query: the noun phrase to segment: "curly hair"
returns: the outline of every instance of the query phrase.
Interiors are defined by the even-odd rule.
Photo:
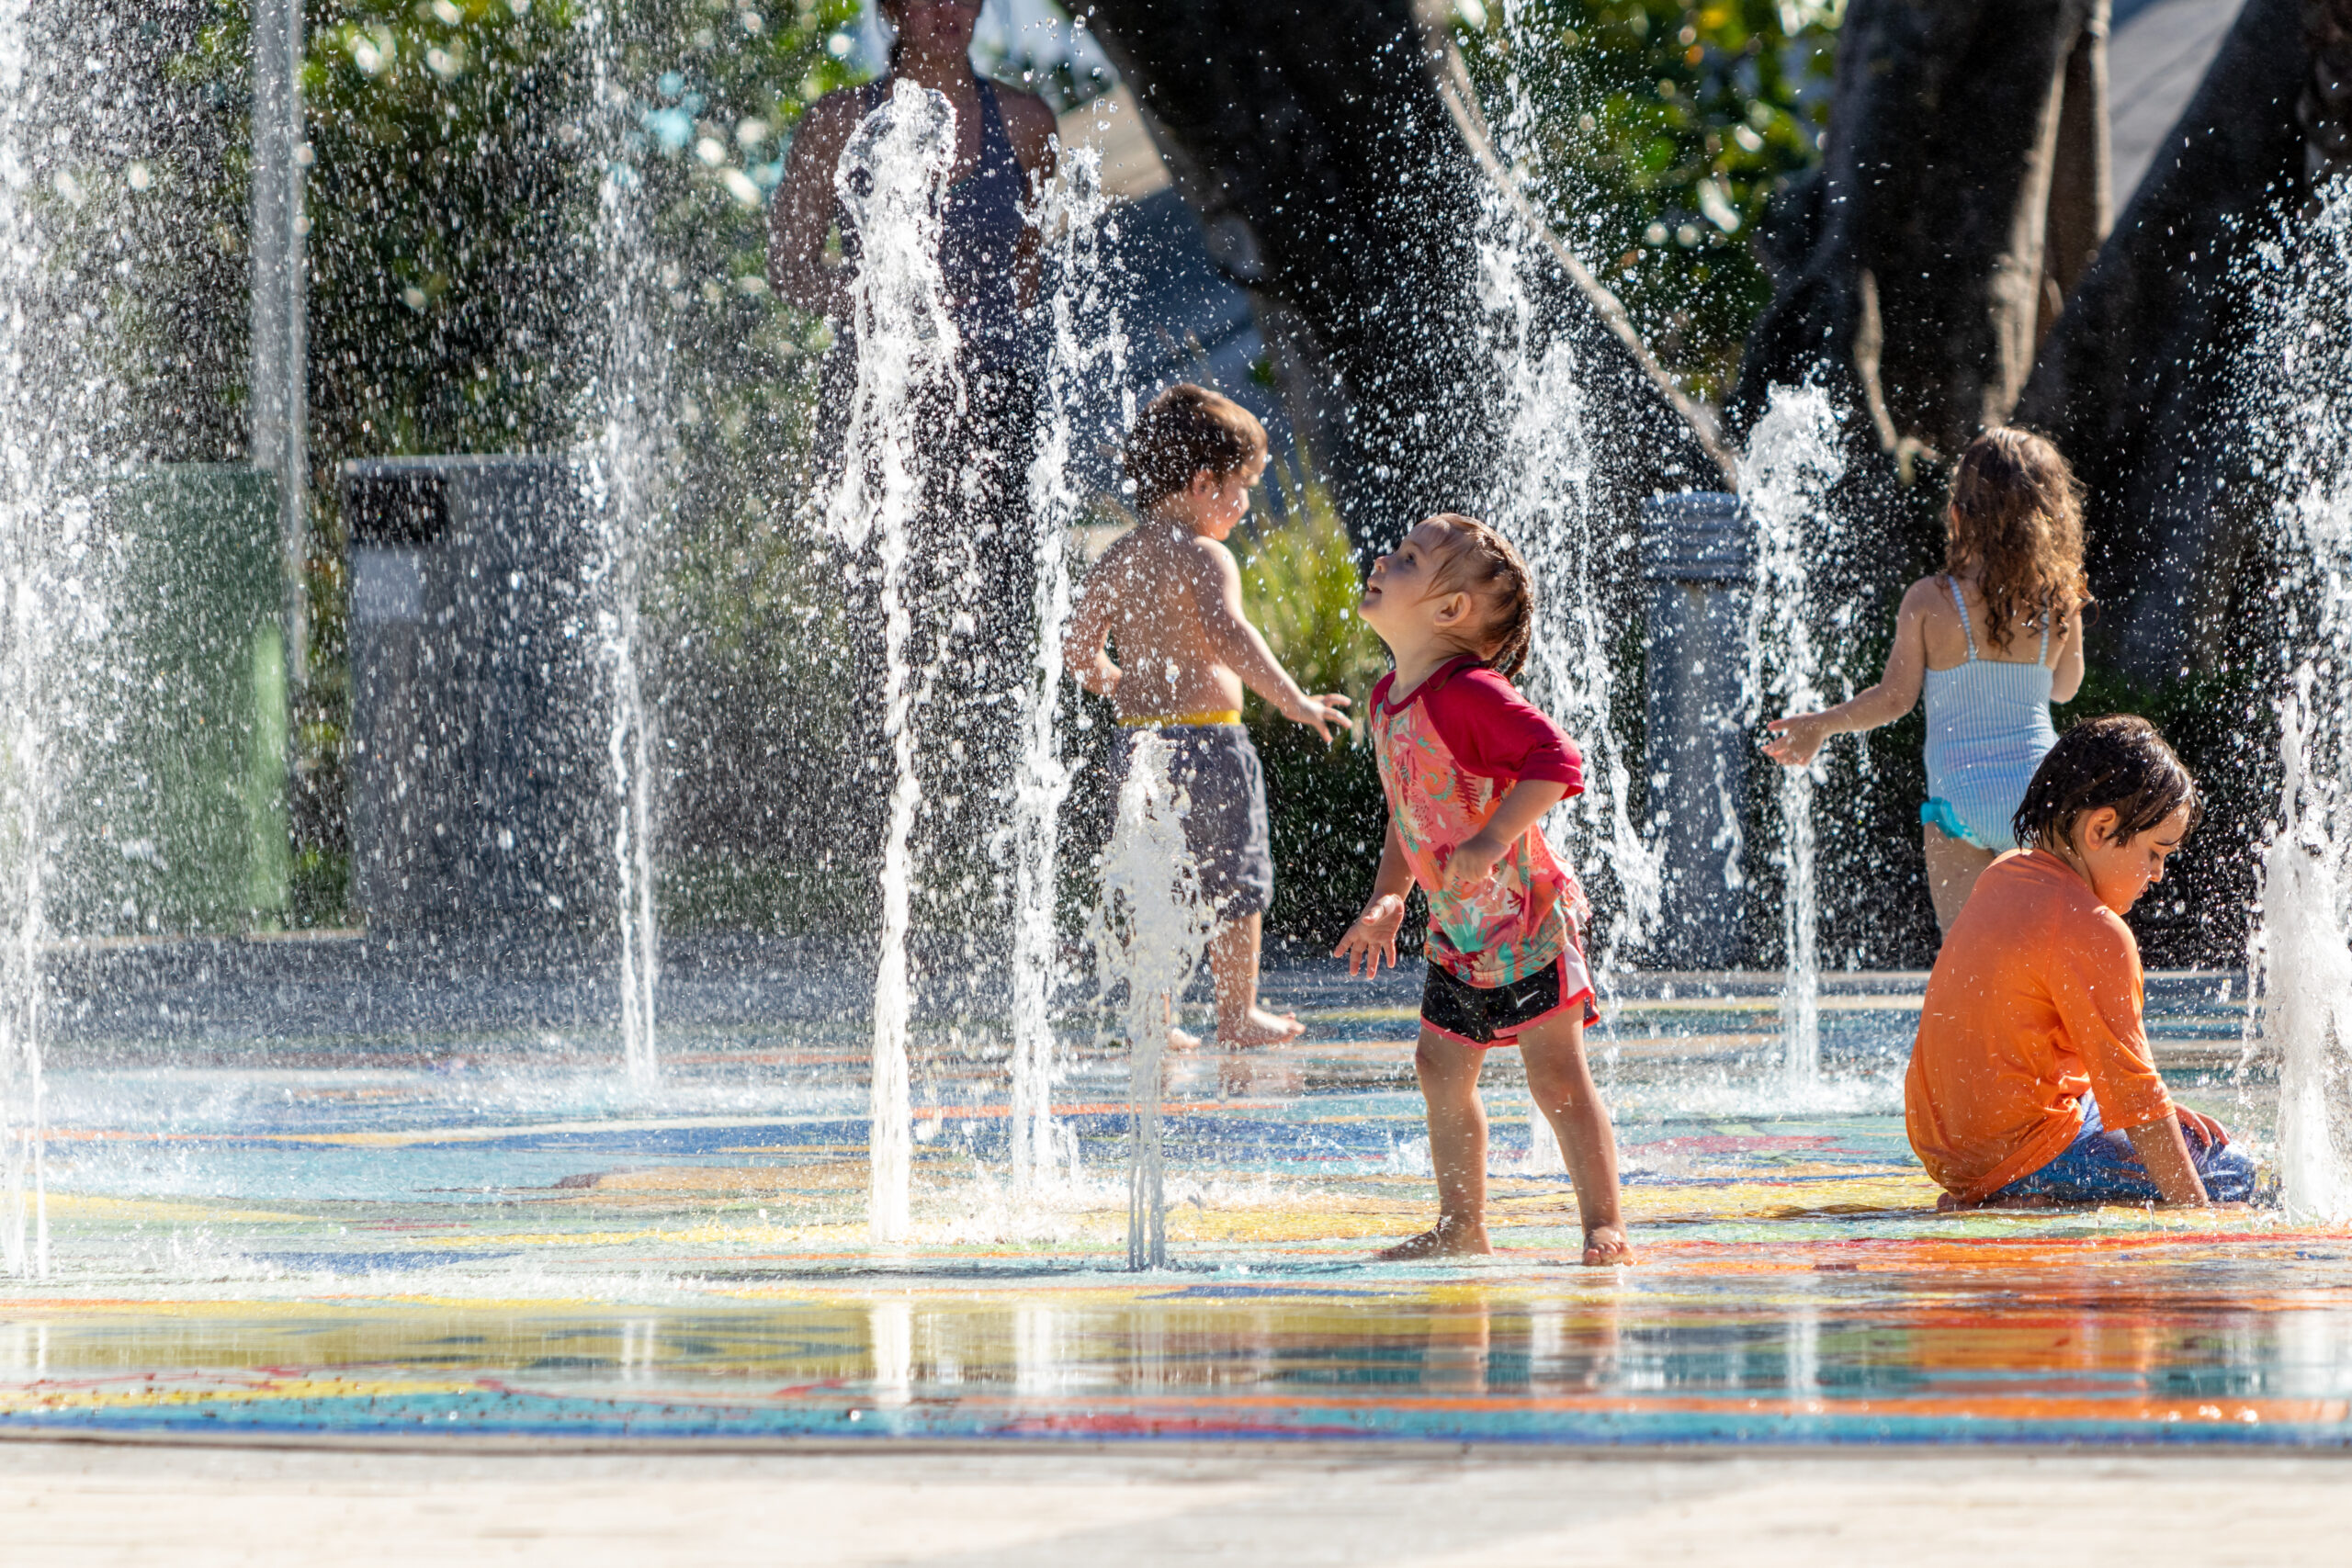
[[[1432,577],[1433,593],[1467,592],[1487,611],[1478,628],[1475,646],[1465,647],[1508,680],[1516,681],[1527,662],[1532,645],[1535,596],[1532,575],[1521,554],[1501,534],[1481,521],[1458,513],[1439,513],[1427,520],[1446,526],[1452,536]]]
[[[1218,393],[1191,383],[1177,383],[1157,395],[1137,417],[1125,444],[1123,465],[1134,487],[1135,505],[1146,510],[1185,490],[1197,473],[1206,471],[1221,481],[1265,459],[1269,446],[1262,423],[1249,410]]]
[[[1947,574],[1975,573],[1984,605],[1984,637],[1990,648],[2004,649],[2015,632],[2052,630],[2074,611],[2093,604],[2083,563],[2084,539],[2080,489],[2065,458],[2047,438],[2011,427],[1995,427],[1978,435],[1964,451],[1954,472],[1947,516]]]

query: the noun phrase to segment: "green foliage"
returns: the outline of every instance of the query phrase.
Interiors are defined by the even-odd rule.
[[[1248,532],[1235,538],[1249,613],[1286,670],[1310,693],[1344,693],[1359,701],[1389,665],[1385,649],[1356,613],[1363,577],[1328,485],[1303,453],[1297,470],[1277,464],[1274,481],[1283,497],[1283,521],[1261,507]]]
[[[1371,746],[1356,730],[1327,746],[1311,731],[1274,714],[1254,694],[1248,702],[1248,722],[1266,772],[1277,891],[1265,925],[1269,947],[1326,953],[1368,897],[1385,832],[1386,810]],[[1345,693],[1360,705],[1390,662],[1385,647],[1356,613],[1363,576],[1325,482],[1304,454],[1296,469],[1277,466],[1273,481],[1282,502],[1280,521],[1264,507],[1232,542],[1239,557],[1248,612],[1285,669],[1310,693]]]
[[[1731,384],[1747,332],[1772,292],[1753,238],[1773,196],[1817,161],[1829,71],[1845,0],[1520,0],[1514,27],[1505,28],[1499,6],[1462,28],[1466,55],[1527,187],[1627,309],[1660,359],[1695,395],[1718,400]]]

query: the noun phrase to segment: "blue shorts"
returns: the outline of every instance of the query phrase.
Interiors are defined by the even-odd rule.
[[[1997,1190],[1986,1201],[2038,1196],[2066,1204],[2110,1202],[2150,1204],[2163,1201],[2163,1196],[2132,1146],[2128,1133],[2105,1129],[2096,1100],[2086,1094],[2081,1102],[2086,1116],[2081,1133],[2065,1150],[2047,1164]],[[2213,1145],[2199,1127],[2184,1120],[2182,1127],[2191,1160],[2211,1201],[2245,1201],[2253,1195],[2256,1167],[2252,1156],[2237,1144]]]

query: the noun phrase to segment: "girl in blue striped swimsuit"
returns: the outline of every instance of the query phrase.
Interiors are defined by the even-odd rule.
[[[2049,441],[2023,431],[1996,427],[1972,441],[1955,470],[1948,511],[1946,571],[1911,584],[1901,606],[1893,646],[1881,680],[1843,705],[1770,722],[1766,754],[1789,766],[1807,766],[1829,735],[1871,729],[1902,717],[1926,695],[1928,799],[1920,813],[1928,880],[1939,927],[1948,930],[1978,878],[1998,854],[2017,847],[2010,820],[2040,761],[2055,741],[2050,705],[2073,698],[2083,678],[2082,614],[2087,604],[2079,491],[2067,463]]]

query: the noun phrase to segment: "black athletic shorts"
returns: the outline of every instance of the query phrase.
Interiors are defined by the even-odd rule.
[[[1513,1043],[1520,1032],[1572,1006],[1581,1006],[1583,1021],[1588,1026],[1600,1021],[1592,988],[1586,977],[1580,955],[1570,951],[1540,971],[1519,981],[1490,987],[1474,987],[1432,961],[1428,966],[1420,1015],[1423,1025],[1458,1043],[1483,1048]]]

